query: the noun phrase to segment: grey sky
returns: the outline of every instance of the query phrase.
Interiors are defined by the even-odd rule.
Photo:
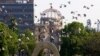
[[[98,20],[96,19],[100,19],[100,5],[99,7],[100,3],[100,0],[35,0],[35,4],[37,4],[37,6],[35,8],[35,15],[39,17],[36,19],[35,17],[35,22],[37,22],[37,21],[40,17],[40,13],[45,10],[51,7],[50,6],[50,5],[48,4],[53,3],[53,8],[58,10],[63,14],[61,15],[65,16],[65,19],[62,21],[65,22],[66,20],[66,24],[71,22],[74,21],[78,21],[84,23],[84,25],[86,25],[86,21],[87,19],[91,19],[92,21],[92,27],[96,28],[95,27],[97,26],[93,24]],[[72,15],[69,13],[72,11],[76,11],[78,12],[73,16],[78,16],[76,14],[81,14],[82,16],[85,12],[87,15],[87,17],[82,17],[84,16],[78,17],[78,20],[72,19]],[[62,4],[66,4],[68,6],[65,8],[60,8],[58,7]],[[88,10],[82,7],[85,5],[91,9]],[[69,6],[68,1],[71,1],[71,3]],[[92,3],[94,5],[95,6],[91,7]]]

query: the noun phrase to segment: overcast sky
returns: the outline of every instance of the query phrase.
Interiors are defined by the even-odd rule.
[[[37,4],[37,6],[35,8],[35,15],[39,18],[35,18],[35,22],[37,22],[37,21],[40,17],[40,13],[45,10],[49,8],[50,8],[50,3],[54,4],[53,5],[53,8],[58,10],[63,14],[61,15],[65,16],[65,19],[62,21],[67,23],[66,24],[71,22],[74,21],[78,21],[84,23],[84,25],[86,25],[86,21],[87,19],[91,19],[92,23],[92,27],[96,27],[97,26],[93,24],[98,20],[96,19],[100,19],[100,0],[35,0],[35,4]],[[73,15],[75,16],[77,16],[77,14],[81,14],[80,18],[79,16],[78,19],[79,20],[72,19],[72,16],[74,16],[69,12],[74,11],[77,13]],[[66,4],[67,6],[66,8],[62,7],[64,8],[60,8],[58,7],[62,4]],[[85,6],[91,8],[89,10],[85,8],[83,8],[84,4]],[[87,17],[84,17],[83,14],[87,14]],[[69,1],[72,3],[68,4],[68,2]],[[93,5],[95,6],[90,6]]]

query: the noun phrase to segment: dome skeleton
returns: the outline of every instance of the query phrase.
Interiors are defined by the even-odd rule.
[[[44,11],[43,11],[43,13],[40,14],[45,17],[46,15],[50,15],[51,18],[53,13],[56,15],[55,17],[57,16],[61,17],[62,16],[61,13],[55,9],[51,8]],[[51,15],[50,14],[51,14]]]

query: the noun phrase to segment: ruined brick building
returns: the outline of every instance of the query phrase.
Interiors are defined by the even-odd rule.
[[[41,15],[40,22],[40,23],[36,25],[35,30],[35,34],[38,42],[39,41],[50,42],[56,45],[58,49],[60,46],[60,37],[59,39],[60,35],[60,31],[62,28],[62,21],[63,17],[60,12],[60,11],[57,10],[52,7],[52,4],[51,7],[48,9],[47,9],[40,14]]]

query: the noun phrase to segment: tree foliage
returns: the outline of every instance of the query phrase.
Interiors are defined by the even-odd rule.
[[[10,20],[9,28],[15,32],[18,33],[18,29],[17,26],[17,24],[18,26],[17,21],[15,17],[11,17]]]
[[[77,54],[78,55],[83,55],[85,52],[84,47],[83,47],[86,43],[91,37],[90,38],[91,34],[92,33],[88,33],[82,23],[76,22],[71,22],[73,23],[69,23],[67,26],[66,24],[63,30],[62,28],[62,37],[61,38],[63,43],[62,43],[61,47],[61,51],[60,52],[61,56],[72,56]]]
[[[12,56],[15,54],[18,48],[18,38],[17,40],[18,36],[17,34],[16,36],[16,33],[9,29],[8,26],[3,23],[0,22],[0,50],[1,48],[0,55],[2,56],[6,56],[12,54]]]
[[[91,54],[91,56],[99,56],[100,54],[100,47],[99,49],[100,45],[100,32],[95,32],[92,37],[92,38],[87,41],[87,42],[84,46],[85,50],[87,51],[86,54]]]
[[[31,55],[35,46],[35,40],[36,42],[35,37],[33,33],[33,32],[28,29],[27,30],[26,29],[24,33],[20,33],[20,35],[17,31],[16,33],[16,29],[15,31],[11,26],[10,30],[9,27],[5,24],[0,22],[0,56],[13,56],[17,53],[18,53],[19,50],[22,51],[24,50],[28,56],[32,56]],[[18,34],[19,34],[19,35],[18,36]]]
[[[25,31],[25,32],[20,35],[21,42],[19,50],[20,48],[20,50],[24,49],[28,54],[26,55],[31,56],[32,53],[35,46],[35,41],[36,43],[35,37],[33,33],[33,32],[28,29],[26,30]]]

